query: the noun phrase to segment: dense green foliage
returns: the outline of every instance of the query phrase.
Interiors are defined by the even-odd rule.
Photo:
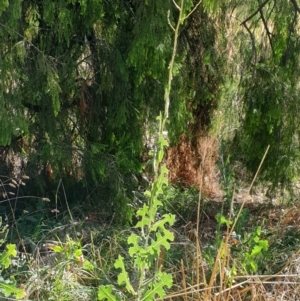
[[[82,200],[88,195],[106,206],[109,212],[113,200],[116,211],[124,213],[130,192],[137,183],[135,176],[142,171],[141,155],[145,144],[149,144],[154,119],[164,108],[164,95],[168,77],[168,65],[172,56],[174,30],[179,11],[173,1],[133,1],[69,0],[57,2],[50,1],[20,0],[16,1],[2,1],[0,5],[0,48],[1,58],[0,81],[0,146],[10,145],[28,161],[26,172],[32,177],[35,187],[44,188],[53,182],[55,188],[60,178],[64,179],[67,195],[73,198],[72,191]],[[251,169],[255,170],[268,144],[272,147],[264,164],[265,176],[276,183],[289,181],[297,177],[299,152],[298,147],[299,46],[298,25],[299,8],[295,1],[264,1],[243,3],[234,1],[204,1],[200,4],[196,1],[184,1],[184,15],[196,5],[191,15],[184,17],[178,33],[178,43],[173,72],[173,86],[170,92],[170,117],[167,127],[171,143],[175,143],[183,132],[187,132],[196,144],[198,135],[205,135],[216,118],[225,129],[235,130],[232,152]],[[96,186],[101,190],[101,196],[92,189]]]
[[[300,121],[298,117],[299,105],[299,45],[298,19],[299,9],[295,1],[264,1],[254,5],[246,5],[238,6],[235,11],[235,16],[241,25],[232,41],[241,47],[235,56],[241,62],[233,61],[237,68],[235,75],[238,79],[238,90],[234,98],[234,102],[238,102],[240,113],[240,127],[236,135],[236,141],[243,160],[253,171],[257,167],[267,146],[270,145],[270,150],[264,166],[265,176],[276,184],[280,181],[285,184],[296,178],[299,172],[299,139],[298,134]]]
[[[0,16],[2,61],[0,78],[1,84],[1,118],[0,145],[11,145],[28,160],[26,172],[40,190],[52,182],[56,188],[59,178],[72,180],[66,184],[67,195],[72,197],[75,182],[79,181],[89,188],[83,189],[84,193],[92,191],[92,195],[99,202],[107,204],[109,210],[111,200],[115,205],[115,211],[124,213],[124,205],[127,201],[125,190],[131,191],[136,182],[128,175],[140,173],[142,169],[140,157],[145,143],[144,134],[148,137],[152,122],[164,107],[163,95],[167,83],[168,65],[172,55],[173,27],[179,11],[172,1],[121,1],[117,3],[110,1],[62,1],[58,3],[51,1],[20,1],[6,3]],[[208,50],[200,55],[204,48],[205,38],[213,48],[214,36],[210,34],[214,22],[201,7],[182,23],[179,38],[179,56],[175,58],[173,74],[176,88],[172,89],[169,128],[171,140],[175,142],[180,133],[187,130],[194,116],[204,115],[198,105],[211,107],[210,102],[217,90],[210,82],[211,77],[217,78],[216,71],[208,72],[208,77],[201,74],[208,70],[214,55]],[[199,31],[208,19],[210,26],[199,39],[193,30]],[[193,5],[193,1],[185,1],[184,11],[188,11]],[[97,184],[103,196],[100,200],[93,188]],[[203,69],[200,65],[204,57],[208,63]],[[80,186],[76,186],[76,196],[80,199]],[[202,77],[201,84],[197,84],[197,77]],[[205,109],[208,117],[211,110]],[[216,98],[211,102],[216,105]],[[199,49],[198,42],[203,44]]]

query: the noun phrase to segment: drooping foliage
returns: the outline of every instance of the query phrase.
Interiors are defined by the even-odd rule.
[[[87,176],[87,182],[97,183],[106,182],[107,194],[104,198],[109,198],[109,193],[115,189],[115,198],[122,194],[122,174],[139,171],[140,167],[138,159],[141,148],[142,121],[141,117],[142,103],[134,94],[132,79],[135,75],[127,63],[134,30],[137,8],[129,1],[116,3],[112,1],[10,1],[2,12],[0,19],[1,33],[1,67],[0,82],[1,122],[0,145],[9,145],[15,140],[22,138],[22,148],[28,153],[31,176],[39,174],[42,166],[52,166],[50,175],[53,181],[65,175],[74,176],[79,180]]]
[[[174,1],[106,0],[78,0],[52,1],[18,0],[14,1],[0,1],[0,53],[1,57],[0,78],[0,146],[10,145],[26,157],[27,171],[41,187],[64,178],[72,179],[69,190],[74,191],[73,183],[80,182],[88,194],[94,196],[98,203],[106,204],[109,212],[113,200],[116,211],[122,211],[127,200],[125,191],[131,191],[135,181],[131,175],[142,171],[141,154],[152,123],[164,107],[163,97],[168,77],[168,69],[172,51],[174,28],[179,12]],[[199,135],[205,135],[215,117],[230,115],[232,110],[220,113],[221,108],[234,107],[239,120],[235,119],[234,150],[250,169],[255,170],[268,143],[271,147],[265,166],[265,175],[275,181],[289,179],[297,174],[299,120],[298,115],[299,76],[298,63],[299,44],[298,27],[299,8],[296,1],[202,1],[184,0],[185,11],[196,8],[190,16],[181,24],[173,72],[169,122],[167,126],[171,144],[178,142],[181,134],[186,133],[190,140],[190,147],[197,145]],[[201,155],[197,154],[194,163],[201,166]],[[43,169],[47,172],[45,177],[40,177]],[[98,193],[93,190],[94,186],[100,187]]]
[[[147,120],[153,120],[163,108],[163,95],[168,73],[168,63],[172,53],[172,30],[168,22],[172,23],[177,11],[172,1],[89,1],[19,1],[6,2],[0,17],[1,35],[1,62],[0,87],[1,118],[0,145],[16,145],[24,152],[28,162],[27,171],[41,187],[62,177],[70,177],[87,185],[101,185],[103,195],[102,200],[111,206],[110,200],[120,204],[124,203],[124,182],[131,178],[126,176],[141,171],[140,155],[142,150],[144,132]],[[46,174],[45,179],[39,175],[44,167]],[[186,1],[187,5],[191,6],[192,1]]]
[[[233,147],[238,150],[247,166],[254,171],[257,167],[268,145],[270,145],[270,150],[264,165],[264,176],[276,184],[280,181],[286,183],[294,179],[299,172],[299,139],[298,135],[300,122],[298,115],[299,107],[299,30],[299,9],[295,1],[262,1],[255,4],[237,6],[234,15],[239,25],[235,41],[240,47],[236,57],[240,59],[240,63],[234,62],[238,67],[237,74],[239,86],[234,102],[239,102],[240,116],[240,127],[236,134]]]

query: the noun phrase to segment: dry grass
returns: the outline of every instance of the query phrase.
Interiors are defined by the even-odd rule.
[[[274,249],[270,255],[281,253],[286,254],[285,263],[276,273],[270,273],[274,267],[267,270],[268,274],[247,275],[238,271],[236,275],[230,272],[234,266],[240,266],[243,259],[243,253],[233,254],[232,228],[224,231],[223,241],[218,244],[211,235],[205,242],[202,237],[207,236],[209,231],[213,236],[215,229],[207,229],[199,212],[197,221],[189,223],[186,227],[174,228],[176,240],[172,245],[170,254],[178,249],[182,250],[180,257],[175,258],[168,254],[162,254],[160,259],[166,271],[172,273],[174,285],[164,300],[174,300],[192,301],[197,300],[210,301],[245,300],[250,301],[300,300],[300,253],[295,246],[293,251],[290,246],[285,246],[281,249],[278,243],[275,250],[272,246],[285,235],[283,228],[290,229],[294,224],[294,210],[287,210],[284,216],[280,215],[281,210],[272,208],[271,210],[273,222],[269,236],[270,246]],[[112,267],[115,258],[121,253],[127,259],[127,253],[125,241],[130,232],[114,231],[113,235],[108,235],[109,229],[102,230],[98,241],[93,234],[98,230],[94,227],[91,236],[87,257],[95,268],[92,272],[87,273],[80,265],[58,260],[55,266],[32,266],[30,271],[31,277],[26,285],[28,294],[32,300],[44,300],[43,296],[52,296],[52,291],[48,289],[59,279],[64,293],[73,286],[72,293],[66,296],[66,300],[75,300],[69,298],[75,298],[88,301],[93,299],[93,292],[104,278],[114,281],[116,272]],[[209,262],[207,258],[207,252],[205,248],[209,243],[211,247],[213,262]],[[275,262],[279,259],[265,258],[266,267],[271,261]],[[57,298],[61,291],[57,290],[53,296]],[[203,203],[199,199],[198,212]],[[253,211],[253,217],[261,210],[257,207],[257,212]],[[269,213],[265,212],[262,218]]]
[[[232,243],[232,235],[246,201],[244,200],[236,217],[228,217],[235,221],[230,228],[228,227],[216,252],[213,264],[208,266],[201,248],[203,244],[199,239],[207,229],[201,227],[200,222],[201,191],[210,192],[205,180],[206,174],[212,171],[211,167],[214,162],[210,156],[212,144],[208,145],[202,142],[201,154],[204,154],[200,163],[198,171],[193,173],[193,175],[198,173],[200,176],[194,178],[199,185],[200,189],[197,220],[194,227],[190,227],[186,234],[186,239],[184,257],[187,260],[181,260],[180,265],[174,273],[174,291],[164,300],[182,300],[186,301],[197,300],[210,301],[249,300],[253,301],[300,300],[300,281],[299,276],[300,250],[293,251],[289,250],[293,254],[288,254],[283,267],[273,274],[267,275],[244,275],[237,270],[232,269],[242,263],[244,254],[234,258],[231,253]],[[279,213],[284,211],[279,209],[275,210],[271,209],[269,213],[273,223],[268,227],[271,229],[269,241],[273,242],[272,249],[269,253],[271,258],[265,259],[266,266],[272,261],[272,255],[275,257],[282,252],[287,255],[288,247],[280,250],[280,246],[277,242],[282,240],[283,233],[282,228],[286,229],[299,223],[299,212],[298,208],[293,208],[285,211],[283,217]],[[186,172],[193,170],[192,166],[194,161],[189,161],[188,158],[192,158],[196,155],[189,148],[188,142],[184,139],[181,144],[180,155],[184,157],[184,164]],[[249,195],[264,158],[261,163],[248,191]]]
[[[268,274],[244,275],[239,273],[235,274],[231,273],[233,266],[238,266],[243,259],[243,254],[234,257],[231,252],[232,246],[231,231],[228,229],[217,251],[216,256],[212,265],[208,264],[203,251],[203,242],[200,241],[200,237],[207,229],[201,227],[197,233],[196,223],[194,228],[190,228],[180,236],[181,245],[184,249],[184,254],[178,265],[174,268],[170,270],[173,274],[174,283],[173,290],[164,300],[182,300],[186,301],[199,300],[207,301],[240,300],[255,301],[300,300],[300,250],[296,250],[291,255],[292,250],[287,251],[289,247],[280,248],[275,250],[273,244],[271,254],[274,258],[265,258],[265,262],[266,268],[271,261],[275,264],[277,253],[282,253],[288,256],[285,261],[285,263],[275,274]],[[278,223],[276,228],[273,227],[270,233],[270,242],[280,240],[284,234],[282,232],[283,223],[288,228],[295,222],[292,216],[289,222],[286,215],[283,219],[277,214],[277,219]]]
[[[223,275],[219,272],[216,276],[224,281],[220,284],[212,283],[216,285],[205,286],[201,289],[197,291],[201,293],[201,297],[194,297],[197,285],[190,286],[189,290],[186,290],[186,296],[189,295],[189,298],[182,299],[185,300],[243,300],[249,300],[253,301],[268,300],[268,301],[275,300],[300,300],[299,262],[299,256],[296,259],[289,263],[284,272],[273,275],[249,275],[233,277],[232,284],[226,285],[226,281],[228,278],[225,273]],[[219,270],[224,271],[229,270],[225,263],[225,259],[216,258],[219,262]]]

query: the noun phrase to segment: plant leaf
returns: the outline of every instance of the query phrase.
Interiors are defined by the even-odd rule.
[[[8,268],[10,266],[11,262],[11,257],[15,257],[17,254],[17,252],[14,244],[7,244],[6,247],[7,251],[6,249],[0,256],[0,265],[3,266],[5,267],[3,268]]]
[[[52,250],[57,253],[62,253],[64,250],[61,246],[55,245],[51,247]]]
[[[118,284],[121,285],[124,283],[127,291],[134,295],[136,295],[136,293],[133,288],[130,282],[129,277],[129,276],[126,270],[125,271],[124,259],[120,254],[114,265],[116,269],[117,268],[120,268],[121,270],[120,274],[118,276]]]
[[[114,288],[110,285],[106,285],[108,286],[100,286],[98,290],[98,300],[103,300],[116,301],[117,299],[112,293],[112,288]]]
[[[156,300],[154,299],[158,296],[162,299],[165,297],[166,293],[164,289],[164,287],[171,288],[171,287],[173,283],[172,276],[166,273],[163,273],[159,271],[156,275],[157,282],[152,282],[149,289],[143,294],[142,301],[149,301]]]
[[[20,299],[24,297],[25,297],[26,293],[24,289],[21,289],[16,287],[14,282],[9,280],[5,280],[1,279],[0,282],[0,291],[7,297],[11,295],[15,295],[16,299]]]

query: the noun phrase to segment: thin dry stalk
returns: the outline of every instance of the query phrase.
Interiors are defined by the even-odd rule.
[[[191,295],[195,293],[204,293],[209,289],[217,289],[218,287],[219,286],[209,288],[205,288],[197,290],[193,290],[197,287],[198,287],[198,284],[192,286],[190,286],[187,291],[183,292],[183,290],[181,290],[175,293],[170,294],[167,296],[165,296],[163,300],[169,300],[169,299],[181,297],[188,294],[189,295]],[[200,298],[202,299],[195,299],[198,301],[202,300],[207,301],[209,301],[209,299],[207,299],[204,297]],[[156,301],[159,301],[163,299],[161,299],[156,299]],[[205,296],[204,294],[203,296]]]
[[[182,279],[182,283],[183,291],[186,292],[187,290],[186,282],[186,278],[184,266],[183,260],[181,260],[181,269]],[[184,301],[188,301],[188,295],[186,294],[184,295],[183,296]]]
[[[282,285],[289,285],[298,284],[299,286],[299,281],[287,281],[284,279],[291,278],[299,278],[299,274],[290,274],[288,275],[280,274],[292,261],[293,258],[295,258],[295,255],[300,253],[299,250],[278,273],[273,275],[256,275],[254,280],[252,276],[248,275],[235,277],[236,280],[245,278],[249,278],[235,286],[240,286],[246,284],[248,285],[246,287],[236,292],[232,297],[236,298],[245,294],[251,291],[252,293],[255,287],[260,293],[257,298],[252,300],[259,300],[258,297],[262,300],[291,300],[295,298],[284,299],[281,293],[281,289]],[[273,299],[268,299],[264,296],[267,294],[266,290],[263,285],[268,284],[278,285],[278,287],[274,287],[274,290],[272,294]],[[286,295],[288,294],[288,290],[285,286],[283,294]],[[278,280],[283,277],[283,280]],[[273,282],[269,280],[274,279]],[[295,293],[294,289],[292,293]]]
[[[201,271],[202,275],[203,283],[206,288],[207,285],[206,277],[205,273],[205,269],[203,263],[204,262],[203,259],[202,255],[201,248],[198,235],[196,235],[196,247],[197,265],[197,273],[199,273],[199,266],[201,267]],[[198,233],[199,232],[195,233],[198,234]]]
[[[196,240],[196,274],[197,284],[200,285],[200,266],[202,266],[202,262],[200,262],[201,255],[200,254],[200,249],[198,237],[198,233],[197,231]],[[197,296],[198,294],[198,300],[200,300],[200,295],[198,292]],[[198,288],[200,288],[199,285]],[[198,220],[197,223],[198,225]]]
[[[96,250],[97,256],[97,257],[99,264],[100,268],[103,269],[103,266],[101,256],[99,249]]]
[[[226,244],[223,242],[221,242],[220,248],[219,248],[217,256],[215,260],[215,261],[211,276],[208,286],[207,291],[205,291],[205,296],[204,300],[211,300],[212,289],[215,287],[214,284],[217,277],[219,264],[222,259],[223,254],[226,254],[227,250],[226,251],[227,247]],[[220,287],[218,286],[217,286],[218,288]]]
[[[197,265],[196,269],[197,273],[197,284],[199,285],[200,284],[199,269],[199,261],[200,257],[202,260],[202,255],[201,253],[200,246],[198,238],[200,221],[200,213],[202,194],[201,194],[203,182],[203,175],[204,169],[205,168],[201,167],[200,172],[201,172],[200,177],[199,197],[198,203],[197,214],[197,226],[196,231],[197,231],[196,235],[197,253]],[[205,286],[207,286],[205,274],[204,269],[202,264],[202,268],[203,280],[205,284]],[[207,148],[206,147],[203,155],[203,159],[201,163],[201,165],[203,165],[205,161],[206,157]],[[200,300],[200,295],[198,292],[198,300]],[[198,290],[200,287],[198,286]]]
[[[238,213],[235,219],[232,227],[227,229],[226,236],[223,243],[221,242],[212,272],[207,291],[205,291],[205,300],[211,300],[212,294],[212,288],[215,283],[218,273],[219,269],[219,276],[220,280],[219,293],[215,296],[214,300],[220,300],[221,296],[226,292],[222,286],[225,284],[226,274],[226,268],[228,268],[230,259],[229,254],[228,243],[231,236],[235,228],[237,222],[242,212],[242,210],[245,204],[246,199],[242,204]],[[268,146],[262,159],[255,175],[250,186],[249,191],[249,195],[259,172],[267,154],[270,146]],[[245,292],[251,290],[252,294],[254,293],[252,285],[251,287],[246,287]],[[229,288],[227,296],[231,295],[231,288]],[[238,293],[244,294],[243,290]],[[234,202],[232,198],[231,204]],[[232,217],[231,212],[230,213],[230,217]]]
[[[265,159],[267,154],[270,147],[270,145],[268,145],[268,146],[261,161],[254,177],[251,183],[249,190],[249,194],[250,194],[253,187],[255,181],[257,177],[263,163]],[[232,227],[229,233],[229,237],[231,236],[234,230],[238,220],[241,214],[243,209],[246,202],[246,198],[241,205],[237,215],[235,219]]]

